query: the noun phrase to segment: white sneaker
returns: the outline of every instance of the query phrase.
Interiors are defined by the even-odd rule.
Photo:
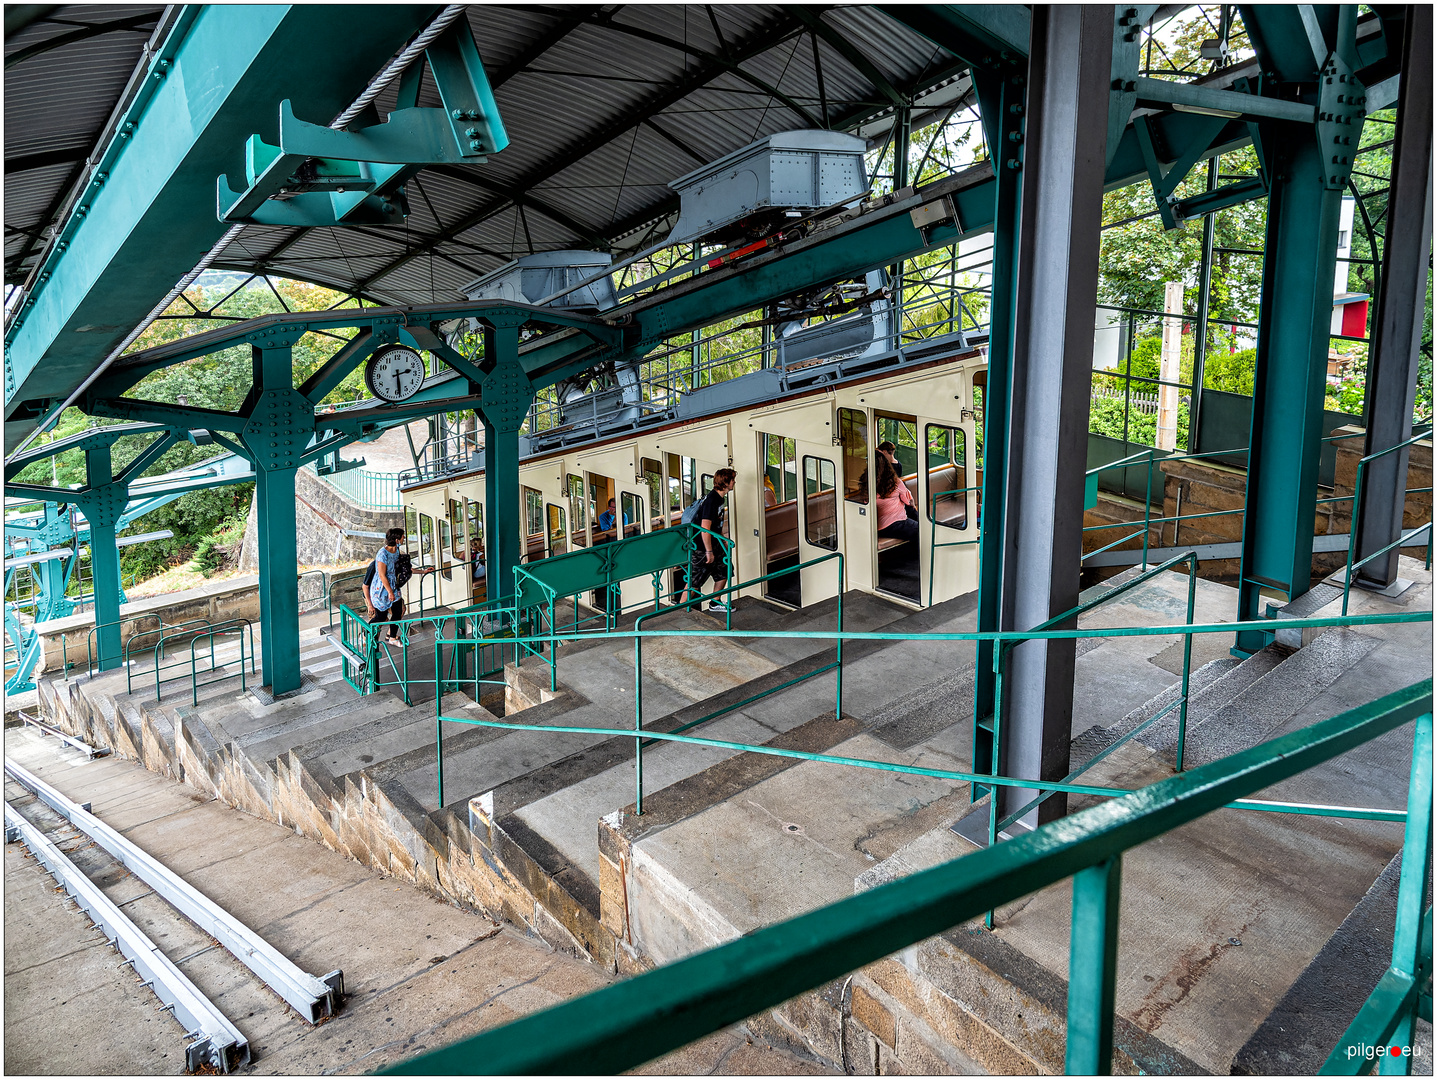
[[[724,601],[715,600],[710,602],[708,610],[713,612],[728,613],[730,610],[730,605]]]

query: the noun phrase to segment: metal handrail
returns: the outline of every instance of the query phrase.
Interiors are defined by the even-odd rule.
[[[1349,540],[1343,598],[1343,613],[1346,615],[1353,572],[1379,555],[1387,553],[1398,544],[1387,544],[1382,550],[1372,553],[1354,567],[1353,562],[1355,557],[1357,535],[1356,518],[1361,506],[1361,497],[1365,468],[1368,463],[1423,440],[1431,441],[1434,435],[1430,432],[1412,436],[1402,442],[1365,456],[1357,462],[1352,507],[1353,524],[1349,531]],[[1427,564],[1430,569],[1432,536],[1429,522]]]
[[[389,1071],[405,1074],[621,1072],[946,930],[974,916],[1072,877],[1073,903],[1065,1069],[1071,1073],[1107,1073],[1111,1064],[1121,863],[1124,852],[1372,740],[1414,719],[1417,723],[1404,843],[1415,849],[1430,842],[1432,679],[1428,679],[1360,708],[1118,797],[1020,837],[854,896],[512,1023],[408,1060]],[[1410,939],[1407,923],[1399,916],[1398,945]],[[1425,780],[1429,810],[1421,813],[1420,795]],[[1421,902],[1422,883],[1403,897]],[[764,748],[767,752],[798,756],[801,752]],[[1409,1016],[1416,1005],[1409,994],[1405,1004]]]
[[[1196,552],[1190,551],[1174,557],[1136,577],[1035,626],[1031,632],[1043,632],[1071,622],[1075,625],[1078,618],[1123,594],[1184,563],[1188,565],[1188,592],[1185,625],[1191,627],[1194,618],[1198,561]],[[1125,743],[1175,709],[1179,710],[1175,772],[1182,773],[1189,694],[1192,634],[1184,635],[1183,664],[1179,697],[1155,715],[1122,736],[1112,745],[1070,772],[1063,782],[1071,782]],[[1024,639],[1009,639],[993,649],[994,705],[992,732],[991,768],[995,776],[999,771],[1001,740],[1004,670],[1005,659]],[[996,844],[998,835],[1005,827],[1020,820],[1055,793],[1047,790],[1002,819],[998,819],[996,800],[988,816],[989,845]],[[992,910],[985,917],[988,927],[992,926]]]
[[[239,669],[241,694],[246,690],[245,668],[244,629],[251,624],[246,620],[236,620],[231,623],[192,637],[190,643],[190,674],[192,689],[192,705],[198,705],[197,657],[195,651],[196,643],[202,638],[207,638],[210,643],[211,672],[216,670],[214,647],[214,637],[229,634],[237,635],[240,650],[239,655]],[[251,663],[253,666],[253,648],[251,644]],[[157,679],[157,702],[159,697]]]
[[[977,491],[981,493],[981,484],[961,488],[929,493],[928,515],[930,526],[930,547],[929,605],[933,604],[936,559],[933,552],[942,547],[969,546],[981,543],[981,536],[976,536],[972,539],[964,540],[936,542],[936,529],[939,523],[936,519],[936,505],[939,498],[951,495],[965,495],[969,492]],[[975,523],[975,532],[981,532],[981,504],[978,519]],[[945,527],[954,527],[945,523]],[[965,516],[965,529],[967,524]]]

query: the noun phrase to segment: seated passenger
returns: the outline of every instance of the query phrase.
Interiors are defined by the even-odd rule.
[[[884,538],[892,537],[907,541],[917,541],[919,532],[917,520],[908,516],[908,509],[913,506],[913,498],[906,485],[886,455],[881,453],[876,457],[877,479],[878,536]]]
[[[903,483],[901,467],[896,456],[896,446],[893,442],[885,440],[878,445],[877,449],[882,457],[886,457],[888,461],[893,467],[895,472],[899,475],[900,483]],[[916,507],[911,498],[906,502],[905,509],[906,515],[910,520],[917,521],[919,516]]]
[[[765,507],[771,507],[776,505],[779,501],[771,478],[765,475],[763,479]]]
[[[484,580],[487,574],[487,570],[480,541],[476,539],[471,544],[471,577],[474,584]]]
[[[617,521],[616,506],[616,500],[611,498],[608,502],[606,511],[598,516],[598,528],[602,531],[610,531],[615,529]],[[624,525],[629,523],[626,515]]]

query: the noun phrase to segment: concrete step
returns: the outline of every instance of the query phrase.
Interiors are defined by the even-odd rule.
[[[1283,647],[1271,646],[1243,660],[1231,657],[1214,660],[1193,672],[1190,678],[1187,729],[1189,733],[1205,718],[1228,704],[1256,681],[1271,671],[1290,654]],[[1074,739],[1070,754],[1074,766],[1089,759],[1179,700],[1182,685],[1179,680],[1114,724],[1090,728]],[[1139,736],[1138,741],[1153,749],[1175,752],[1178,730],[1178,711],[1174,710]]]
[[[1380,638],[1347,628],[1333,628],[1271,669],[1221,707],[1201,717],[1195,725],[1189,720],[1185,767],[1195,767],[1263,742],[1301,711],[1304,705],[1327,689],[1382,642]],[[1171,759],[1174,754],[1164,745],[1163,757]]]

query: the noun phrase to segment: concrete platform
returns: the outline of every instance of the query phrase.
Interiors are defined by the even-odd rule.
[[[196,788],[459,905],[486,912],[613,973],[636,972],[849,895],[856,889],[971,852],[948,828],[970,808],[968,786],[914,776],[666,742],[644,750],[644,815],[635,817],[634,738],[543,731],[549,726],[631,727],[635,718],[632,647],[599,639],[559,649],[555,690],[542,661],[509,668],[502,696],[446,695],[445,715],[521,719],[526,731],[445,724],[443,806],[437,790],[433,693],[356,695],[338,676],[338,661],[312,626],[301,637],[308,692],[266,707],[224,685],[207,692],[198,708],[123,690],[122,676],[44,686],[41,705],[61,722]],[[1401,836],[1395,826],[1222,812],[1132,854],[1125,910],[1117,1069],[1153,1072],[1225,1071],[1388,865]],[[644,728],[669,732],[727,708],[692,734],[937,768],[971,767],[972,649],[966,642],[850,642],[844,648],[844,715],[835,716],[832,672],[762,695],[832,661],[836,600],[796,612],[748,599],[734,606],[735,629],[808,631],[797,639],[707,639],[645,646]],[[763,1036],[846,1069],[1022,1072],[1060,1069],[1066,988],[1067,886],[1056,887],[1000,913],[995,932],[965,926],[774,1011]],[[1364,702],[1431,670],[1430,634],[1404,627],[1326,635],[1294,654],[1275,646],[1239,663],[1227,632],[1194,639],[1188,762],[1204,761]],[[1182,659],[1179,635],[1080,641],[1074,703],[1073,762],[1093,756],[1172,700]],[[1273,798],[1366,803],[1403,794],[1411,732],[1397,732],[1284,786]],[[865,593],[844,596],[845,628],[914,632],[972,629],[974,596],[919,612]],[[1187,577],[1169,573],[1092,612],[1083,626],[1173,624],[1186,614]],[[1176,727],[1165,719],[1102,764],[1090,779],[1131,787],[1171,774]],[[1221,622],[1236,610],[1231,588],[1199,580],[1194,621]],[[1353,605],[1430,607],[1431,575],[1402,566],[1419,584],[1394,600],[1363,594]],[[666,615],[653,626],[702,631],[722,624],[706,613]],[[1122,577],[1095,586],[1084,598],[1109,592]]]

